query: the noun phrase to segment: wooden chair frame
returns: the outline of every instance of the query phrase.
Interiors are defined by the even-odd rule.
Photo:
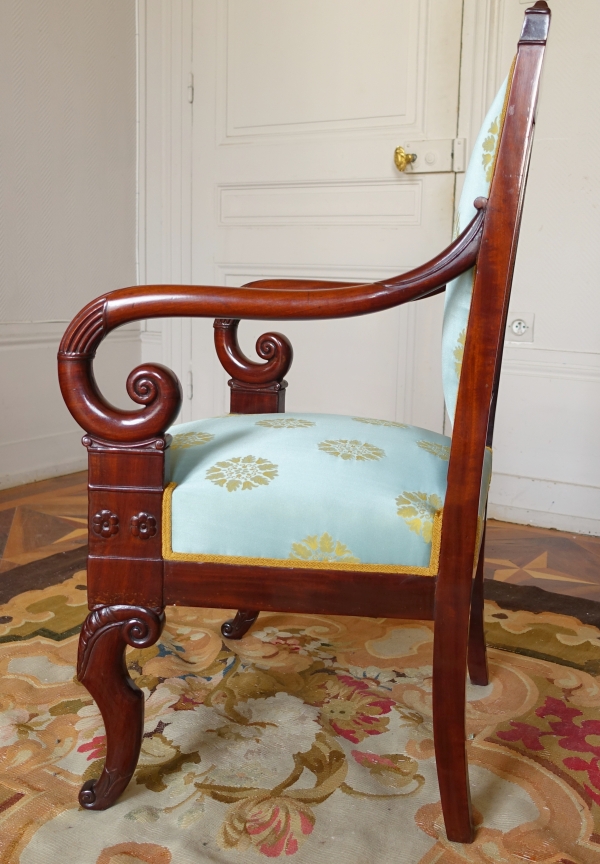
[[[435,753],[447,836],[452,841],[471,842],[473,835],[465,741],[465,675],[467,664],[472,681],[483,686],[488,680],[483,624],[483,546],[475,562],[480,488],[485,447],[491,444],[505,328],[531,146],[540,74],[550,19],[548,4],[541,0],[526,12],[489,199],[477,199],[477,215],[457,239],[438,257],[405,275],[365,285],[299,280],[265,280],[240,289],[182,286],[143,286],[114,291],[89,303],[68,326],[58,354],[61,390],[70,412],[87,433],[82,440],[89,453],[89,502],[88,615],[80,636],[78,675],[100,707],[107,733],[107,757],[100,779],[85,783],[79,796],[83,808],[104,809],[112,805],[128,784],[138,761],[143,727],[143,695],[129,677],[124,660],[125,646],[148,647],[159,638],[164,622],[164,607],[169,604],[240,609],[235,619],[224,624],[223,634],[239,639],[262,610],[434,620],[433,701]],[[113,329],[128,322],[156,317],[191,316],[215,318],[215,343],[219,358],[230,375],[232,413],[283,412],[286,383],[283,379],[293,356],[288,340],[273,332],[259,338],[256,351],[266,362],[257,364],[241,354],[236,335],[239,319],[326,319],[367,314],[443,292],[447,282],[477,264],[450,455],[438,573],[436,577],[318,570],[259,567],[163,560],[161,520],[167,430],[176,419],[181,405],[181,386],[172,371],[154,363],[137,367],[127,379],[127,392],[143,410],[123,411],[110,406],[100,394],[93,376],[93,359],[101,340]]]

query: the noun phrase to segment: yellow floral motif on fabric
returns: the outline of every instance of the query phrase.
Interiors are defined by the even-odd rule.
[[[487,182],[490,183],[493,175],[494,160],[498,139],[500,128],[498,116],[492,123],[488,131],[488,136],[484,139],[483,146],[482,163],[486,171],[485,177]]]
[[[405,492],[396,498],[397,510],[398,515],[404,519],[411,531],[421,535],[427,544],[431,542],[435,514],[442,509],[443,504],[440,498],[434,494],[428,495],[424,492]]]
[[[259,420],[255,425],[264,427],[277,428],[303,428],[315,426],[315,422],[299,418],[287,417]]]
[[[460,378],[466,338],[466,327],[461,332],[458,338],[457,344],[454,350],[453,355],[455,359],[455,373],[458,380]]]
[[[332,455],[346,460],[367,461],[371,460],[375,461],[380,459],[386,455],[384,450],[374,445],[356,440],[338,439],[340,440],[327,440],[319,443],[319,449]]]
[[[333,539],[328,533],[324,533],[320,537],[316,535],[305,537],[301,542],[292,544],[292,551],[288,558],[292,560],[315,561],[326,561],[352,563],[360,563],[360,559],[352,554],[352,552],[342,543]]]
[[[267,486],[271,480],[278,476],[277,466],[265,459],[249,455],[244,457],[234,457],[229,460],[218,462],[206,471],[206,479],[219,486],[224,487],[230,492],[240,490],[249,490],[261,486]]]
[[[175,435],[170,446],[171,449],[186,449],[191,447],[203,445],[213,440],[215,436],[213,434],[206,432],[190,431]]]
[[[419,447],[431,453],[444,461],[448,461],[450,453],[450,446],[441,444],[436,442],[432,442],[425,440],[421,440],[416,443]]]
[[[353,417],[352,420],[363,423],[380,426],[389,427],[403,428],[407,428],[407,424],[405,424],[393,421],[357,417]]]

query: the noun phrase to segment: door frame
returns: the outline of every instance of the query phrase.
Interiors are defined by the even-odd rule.
[[[139,284],[178,283],[190,284],[192,277],[192,141],[193,89],[192,68],[193,0],[136,0],[137,30],[137,115],[138,143],[137,194],[137,255]],[[505,7],[510,0],[463,0],[462,42],[460,68],[458,137],[466,138],[469,154],[487,110],[506,72],[500,68],[502,26]],[[180,422],[191,420],[193,387],[191,364],[192,326],[190,320],[170,319],[142,324],[142,361],[157,360],[172,368],[182,382],[184,397]],[[413,396],[404,388],[404,407],[409,423]],[[464,174],[456,174],[455,200],[459,200]],[[222,411],[222,401],[215,397],[215,413]],[[414,340],[407,340],[407,351],[416,351]]]

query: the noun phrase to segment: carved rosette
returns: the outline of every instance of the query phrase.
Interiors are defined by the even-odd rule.
[[[141,512],[136,515],[132,516],[130,522],[130,527],[132,535],[141,539],[148,539],[156,535],[157,531],[157,520],[153,515],[146,512]]]
[[[119,520],[118,515],[107,509],[103,509],[95,514],[92,519],[92,529],[96,534],[106,538],[115,535],[119,532]]]

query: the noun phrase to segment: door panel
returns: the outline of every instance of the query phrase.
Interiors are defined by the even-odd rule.
[[[425,5],[417,0],[375,0],[373,4],[358,0],[290,0],[275,4],[270,0],[233,1],[223,11],[222,47],[226,50],[226,137],[250,135],[258,136],[390,126],[414,123],[417,106],[417,81],[423,66],[423,20],[419,20]]]
[[[456,136],[462,0],[285,0],[210,0],[194,6],[194,20],[193,251],[193,282],[237,285],[266,276],[370,280],[405,272],[439,252],[451,239],[454,192],[454,173],[419,173],[418,165],[400,175],[392,160],[395,147],[408,141],[451,139]],[[251,357],[257,335],[277,328],[290,337],[296,353],[287,396],[288,410],[332,411],[418,423],[440,431],[444,422],[439,349],[443,298],[437,297],[423,303],[355,319],[332,322],[246,322],[240,326],[240,340]],[[215,363],[208,321],[193,324],[194,417],[227,411],[225,376]]]

